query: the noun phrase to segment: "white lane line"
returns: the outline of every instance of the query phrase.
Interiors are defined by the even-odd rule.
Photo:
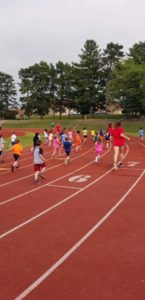
[[[5,204],[21,197],[29,194],[30,193],[34,192],[50,185],[51,184],[56,182],[73,174],[85,168],[86,167],[87,167],[94,163],[94,160],[89,163],[71,172],[66,174],[67,175],[63,175],[63,176],[56,179],[46,184],[40,186],[36,188],[30,190],[26,192],[13,197],[6,200],[0,203],[0,206],[5,205]],[[104,154],[105,155],[107,154],[107,150]],[[59,167],[57,166],[59,165],[55,166],[55,167]],[[82,156],[81,154],[80,156]],[[76,159],[75,157],[74,159]],[[52,168],[54,168],[53,166]]]
[[[45,210],[38,214],[15,227],[4,233],[0,235],[0,239],[1,239],[13,232],[26,225],[32,222],[38,218],[42,216],[48,212],[61,205],[78,194],[85,190],[100,180],[110,173],[114,168],[111,168],[110,170],[106,172],[102,175],[84,187],[78,191],[67,197],[61,201]],[[58,179],[53,181],[46,185],[48,186],[52,184],[52,183],[57,181],[61,179],[61,178]],[[128,154],[129,148],[126,149],[128,150],[127,153],[126,152],[125,156]],[[81,170],[83,168],[82,166]],[[62,176],[65,177],[67,176]]]
[[[13,228],[7,231],[0,235],[0,239],[1,239],[7,236],[13,232],[32,222],[33,221],[46,214],[50,211],[59,206],[63,204],[75,196],[79,194],[85,190],[87,189],[94,184],[99,181],[107,175],[114,169],[112,167],[110,170],[106,172],[102,175],[84,187],[76,192],[65,198],[61,201],[52,206],[38,214],[24,222]],[[46,185],[49,186],[49,184]]]
[[[81,188],[71,186],[67,186],[59,185],[49,184],[50,187],[56,187],[60,188],[73,189],[81,190]]]
[[[137,168],[129,167],[131,168],[127,167],[120,167],[120,169],[124,170],[137,171],[143,171],[145,169],[143,168]]]
[[[111,216],[124,201],[131,192],[136,186],[145,174],[145,171],[143,171],[136,181],[134,183],[128,190],[120,200],[104,215],[102,219],[93,226],[77,243],[58,260],[44,273],[35,281],[18,296],[14,299],[17,300],[21,300],[25,298],[31,292],[45,280],[61,265],[81,246],[102,224]]]
[[[26,176],[13,180],[10,181],[2,184],[0,186],[1,187],[5,186],[9,184],[13,184],[12,183],[20,181],[30,177],[34,176],[34,173],[31,174]],[[81,157],[90,152],[91,152],[92,148],[88,150],[80,155],[76,157],[71,159],[72,161],[77,159]],[[54,169],[62,165],[64,165],[64,161],[63,163],[59,164],[56,165],[46,169],[46,172],[50,170]],[[29,166],[31,166],[30,164]]]

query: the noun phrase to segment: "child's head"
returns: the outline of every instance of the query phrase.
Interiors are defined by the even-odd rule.
[[[80,132],[81,131],[77,130],[77,134],[80,134]]]
[[[37,147],[41,146],[42,142],[39,140],[37,141],[36,142],[36,146],[39,146]]]
[[[15,141],[16,145],[18,143],[20,143],[20,141],[21,140],[17,139]]]
[[[119,121],[118,120],[115,124],[115,127],[120,127],[121,126],[121,122]]]

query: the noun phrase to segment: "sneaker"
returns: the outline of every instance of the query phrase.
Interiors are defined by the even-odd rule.
[[[43,179],[47,178],[41,173],[38,175]]]
[[[118,170],[118,167],[116,163],[114,163],[113,167],[114,165],[114,170]]]
[[[11,166],[11,171],[14,172],[14,166]]]
[[[34,181],[35,184],[37,184],[41,182],[37,179],[35,180]]]

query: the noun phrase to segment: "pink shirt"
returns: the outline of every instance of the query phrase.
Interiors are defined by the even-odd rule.
[[[68,131],[68,136],[71,140],[72,136],[72,131]]]
[[[95,148],[97,153],[102,153],[103,149],[103,144],[101,143],[95,142]]]
[[[59,148],[59,142],[58,138],[54,138],[56,139],[53,139],[53,146],[55,149]]]

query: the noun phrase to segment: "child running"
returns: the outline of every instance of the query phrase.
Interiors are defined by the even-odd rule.
[[[41,146],[42,143],[39,139],[36,143],[36,145],[34,149],[34,173],[35,171],[34,176],[34,183],[39,183],[39,181],[38,176],[39,176],[43,179],[45,179],[44,173],[46,169],[45,159],[43,155],[43,150]]]
[[[88,134],[88,130],[84,127],[82,131],[83,136],[84,138],[84,142],[86,142]]]
[[[49,148],[52,144],[53,136],[53,133],[51,129],[49,132],[48,138],[48,142]]]
[[[57,152],[60,157],[61,150],[60,149],[60,141],[58,136],[56,135],[54,135],[53,138],[53,143],[52,141],[53,145],[53,152],[51,156],[51,159],[55,159],[54,158]]]
[[[102,138],[98,136],[97,141],[95,143],[96,154],[97,154],[95,161],[98,162],[100,161],[103,149],[103,144],[101,139]]]
[[[48,130],[46,129],[44,129],[44,134],[45,142],[48,146],[48,137],[49,133],[48,135]]]
[[[71,142],[73,141],[73,133],[71,129],[69,129],[68,132],[68,137]]]
[[[1,163],[5,162],[4,161],[3,156],[4,156],[5,148],[5,143],[6,143],[3,138],[2,134],[0,134],[0,155]]]
[[[77,153],[80,149],[81,151],[81,141],[80,132],[78,129],[75,139],[75,147]]]
[[[70,161],[70,155],[72,144],[72,143],[67,136],[65,140],[63,143],[64,148],[66,155],[65,164],[68,164]]]
[[[15,143],[12,147],[13,148],[11,148],[13,152],[14,162],[12,166],[11,165],[11,170],[13,173],[15,169],[19,168],[19,160],[23,151],[23,149],[22,145],[21,145],[19,140],[17,139],[16,138]]]
[[[144,131],[142,127],[139,128],[139,133],[138,131],[140,139],[143,141],[144,135]]]

